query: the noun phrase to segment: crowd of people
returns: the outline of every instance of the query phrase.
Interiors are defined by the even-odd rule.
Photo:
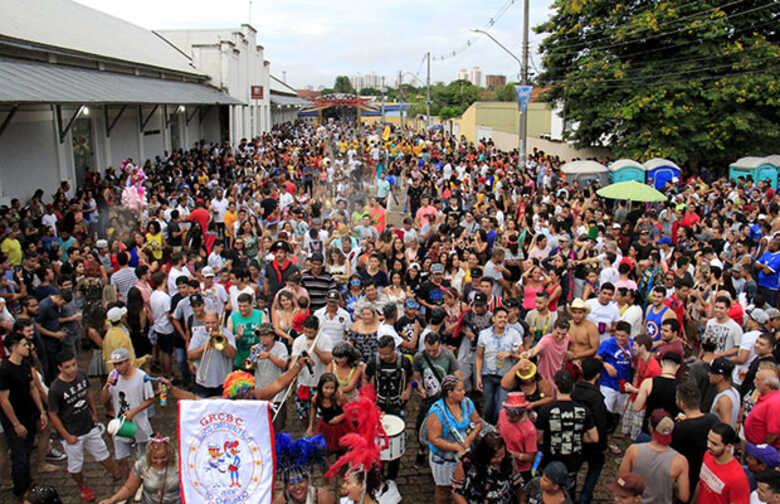
[[[489,139],[473,144],[438,131],[424,133],[330,121],[325,125],[287,124],[236,145],[199,143],[193,148],[88,174],[75,190],[66,181],[50,196],[41,190],[0,209],[0,357],[1,473],[18,502],[55,502],[57,490],[32,484],[32,459],[39,475],[67,468],[83,501],[96,499],[82,473],[86,451],[116,482],[114,495],[98,497],[110,504],[137,497],[149,504],[180,502],[176,441],[159,433],[154,406],[161,384],[171,386],[171,399],[221,397],[226,379],[236,370],[253,373],[257,397],[271,401],[277,410],[273,429],[322,435],[332,458],[350,450],[342,441],[357,429],[348,412],[370,386],[381,413],[401,420],[418,439],[405,441],[417,467],[431,471],[436,503],[590,503],[601,486],[615,503],[780,503],[780,416],[779,343],[780,213],[770,181],[728,180],[703,169],[671,180],[663,190],[668,201],[650,204],[602,199],[592,186],[565,179],[559,158],[534,150],[521,167],[516,152],[500,152]],[[284,471],[275,503],[332,503],[340,496],[355,503],[383,501],[383,490],[407,468],[397,456],[375,467],[317,487],[311,471]],[[138,427],[133,439],[105,434],[98,414],[101,403],[111,419],[121,417]],[[608,457],[620,458],[616,476],[601,477]],[[283,384],[295,382],[289,401]]]

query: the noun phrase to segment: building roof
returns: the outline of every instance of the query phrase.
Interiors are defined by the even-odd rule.
[[[37,62],[7,59],[0,59],[0,102],[16,103],[95,104],[237,104],[241,102],[205,84],[151,78]]]
[[[284,82],[273,75],[270,75],[270,89],[272,93],[287,95],[296,97],[299,96],[298,92],[293,88]]]
[[[47,47],[57,48],[152,67],[199,75],[189,58],[175,47],[151,31],[70,0],[0,0],[0,37]]]
[[[317,98],[321,95],[320,91],[304,89],[297,89],[296,91],[298,95],[302,98],[309,99]]]
[[[277,94],[272,91],[270,98],[271,103],[275,105],[292,105],[302,107],[307,107],[311,106],[311,102],[297,96],[292,96],[281,94]]]

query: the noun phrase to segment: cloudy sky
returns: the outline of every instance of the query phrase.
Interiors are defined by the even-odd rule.
[[[483,35],[470,32],[471,27],[486,29],[520,58],[521,54],[523,11],[522,0],[383,0],[372,2],[349,0],[252,0],[251,23],[257,29],[273,74],[280,78],[285,70],[288,84],[300,88],[307,86],[332,86],[336,75],[376,72],[394,82],[399,70],[425,78],[424,53],[430,50],[434,58],[457,51],[456,56],[431,63],[432,81],[452,81],[460,68],[480,67],[484,74],[502,74],[514,79],[519,70],[516,61]],[[250,19],[250,0],[76,0],[81,3],[149,29],[183,29],[236,27]],[[541,23],[549,16],[549,0],[530,0],[531,26]],[[530,32],[532,52],[537,67],[540,61],[534,50],[541,37]],[[503,15],[488,29],[490,20],[503,10]],[[469,40],[474,44],[462,51]],[[405,83],[413,79],[406,73]]]

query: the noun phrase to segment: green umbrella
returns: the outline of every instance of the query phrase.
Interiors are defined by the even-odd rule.
[[[659,202],[668,200],[666,196],[651,186],[634,181],[626,181],[612,184],[596,191],[598,195],[605,198],[636,201],[643,202]]]

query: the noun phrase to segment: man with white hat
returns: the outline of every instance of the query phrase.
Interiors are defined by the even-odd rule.
[[[215,282],[215,272],[213,268],[209,266],[204,266],[201,271],[201,275],[203,280],[201,284],[201,292],[204,298],[207,310],[215,310],[219,316],[222,314],[229,297],[227,292],[221,284]]]
[[[100,401],[105,404],[110,397],[115,418],[122,419],[125,423],[131,422],[137,427],[135,435],[131,440],[114,434],[114,452],[123,477],[128,474],[128,459],[131,455],[131,447],[135,445],[136,457],[142,457],[145,453],[145,448],[152,432],[152,428],[148,416],[148,408],[154,401],[155,395],[151,381],[145,381],[146,373],[134,367],[131,354],[126,348],[117,348],[111,353],[108,361],[119,374],[110,373],[100,393]]]

